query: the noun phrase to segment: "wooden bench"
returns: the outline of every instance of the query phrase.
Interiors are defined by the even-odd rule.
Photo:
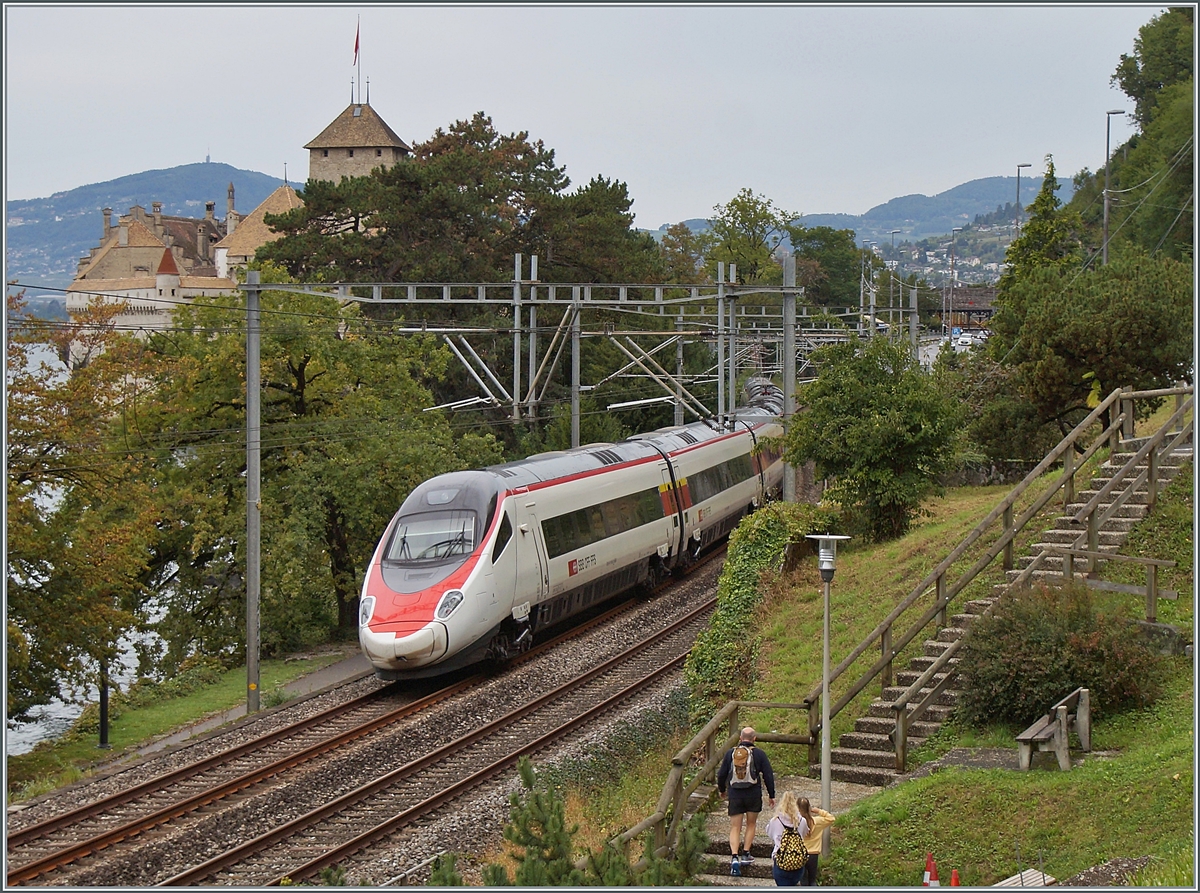
[[[1041,751],[1053,751],[1056,755],[1060,769],[1066,771],[1070,770],[1069,733],[1073,729],[1079,737],[1081,748],[1084,752],[1090,752],[1090,694],[1087,688],[1078,688],[1054,705],[1050,712],[1015,737],[1018,743],[1020,770],[1030,770],[1034,745]]]

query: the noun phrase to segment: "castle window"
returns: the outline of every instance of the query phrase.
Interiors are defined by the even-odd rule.
[[[383,153],[382,154],[382,149],[376,149],[376,155],[377,157],[381,157]]]
[[[158,289],[158,295],[161,297],[163,295],[163,291],[160,287],[160,289]]]
[[[323,157],[328,157],[329,153],[329,149],[324,149],[323,152]]]
[[[349,148],[348,153],[348,157],[354,158],[354,150]]]

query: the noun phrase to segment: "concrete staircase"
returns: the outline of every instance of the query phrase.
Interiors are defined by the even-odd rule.
[[[952,615],[948,626],[938,630],[936,637],[923,643],[923,653],[912,660],[907,668],[895,674],[895,685],[888,687],[870,706],[867,716],[857,719],[853,731],[840,736],[837,745],[831,749],[831,772],[833,779],[865,785],[886,786],[896,781],[894,745],[889,735],[894,728],[894,714],[890,706],[931,664],[953,642],[965,635],[972,622],[985,612],[1007,589],[1009,585],[999,585],[992,596],[966,602],[961,613]],[[1018,558],[1017,569],[1006,572],[1010,583],[1048,546],[1068,547],[1086,532],[1086,527],[1075,523],[1071,517],[1103,488],[1145,441],[1123,441],[1123,451],[1111,457],[1092,481],[1089,489],[1076,493],[1076,499],[1031,548],[1031,554]],[[1149,510],[1147,489],[1143,484],[1099,531],[1099,550],[1117,553],[1133,527]],[[908,743],[910,749],[919,747],[928,736],[934,734],[953,711],[960,693],[952,687],[942,693],[921,720],[910,725]],[[1159,487],[1164,486],[1192,456],[1191,446],[1159,459]],[[1037,579],[1061,576],[1063,558],[1046,554],[1033,576]],[[939,673],[931,680],[935,686],[945,676]],[[1076,562],[1077,574],[1086,568],[1082,562]]]

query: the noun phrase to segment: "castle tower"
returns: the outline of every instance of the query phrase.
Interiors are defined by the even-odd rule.
[[[374,110],[368,103],[351,103],[324,131],[303,147],[309,150],[309,179],[339,182],[342,177],[365,177],[376,167],[386,168],[403,159],[410,153],[410,149]]]

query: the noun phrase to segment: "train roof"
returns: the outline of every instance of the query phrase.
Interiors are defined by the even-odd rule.
[[[656,458],[661,450],[669,454],[730,434],[730,429],[721,429],[713,421],[699,421],[685,425],[668,427],[644,434],[635,435],[618,443],[594,443],[567,450],[536,454],[525,459],[489,466],[485,470],[503,479],[502,487],[508,489],[571,476],[626,462]],[[765,379],[751,379],[747,384],[747,401],[736,411],[735,420],[753,427],[773,421],[782,413],[783,399],[780,389]]]

